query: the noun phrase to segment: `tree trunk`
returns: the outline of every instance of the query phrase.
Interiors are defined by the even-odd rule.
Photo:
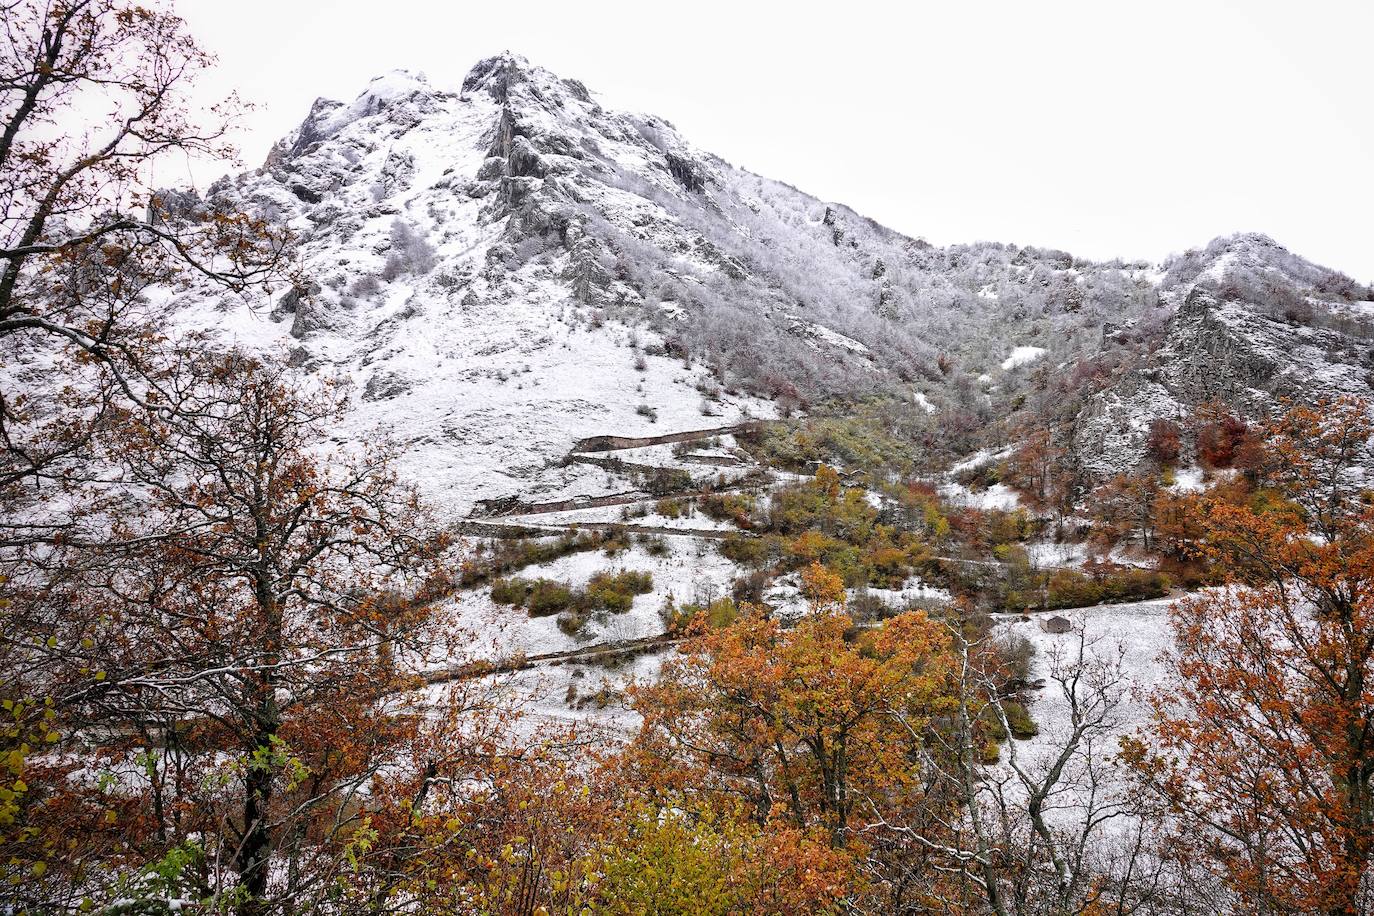
[[[252,726],[246,748],[249,758],[245,787],[243,823],[244,833],[236,861],[245,897],[239,907],[240,916],[263,916],[267,911],[266,896],[270,874],[269,865],[273,839],[269,820],[276,770],[274,741],[281,724],[276,692],[279,678],[277,668],[282,660],[282,624],[280,608],[269,587],[270,579],[266,574],[259,574],[255,589],[257,604],[264,621],[262,652],[260,658],[261,669],[251,691]]]

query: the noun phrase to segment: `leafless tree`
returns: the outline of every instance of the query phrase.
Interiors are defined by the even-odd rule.
[[[937,825],[878,822],[867,827],[872,836],[903,839],[929,875],[944,875],[927,886],[956,909],[972,900],[997,916],[1067,916],[1077,914],[1205,913],[1212,902],[1195,903],[1202,885],[1183,882],[1178,866],[1161,853],[1152,825],[1156,815],[1139,805],[1117,756],[1117,740],[1123,729],[1131,685],[1123,665],[1125,649],[1092,641],[1081,625],[1045,659],[1050,720],[1034,743],[1023,744],[1013,737],[1013,724],[1005,705],[1008,678],[1000,660],[996,634],[973,641],[956,639],[959,663],[957,703],[945,725],[929,732],[922,767],[959,799],[958,815]],[[998,760],[987,761],[994,735],[1004,738]],[[911,728],[901,710],[892,711],[895,722]]]

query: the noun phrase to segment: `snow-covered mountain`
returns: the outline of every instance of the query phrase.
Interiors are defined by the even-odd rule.
[[[351,104],[319,99],[297,130],[277,143],[261,169],[215,183],[207,197],[269,215],[294,229],[307,281],[281,293],[269,315],[234,299],[211,302],[189,294],[172,304],[176,324],[262,350],[285,350],[291,364],[351,379],[354,393],[343,437],[393,436],[406,450],[405,468],[439,503],[460,514],[480,500],[519,493],[529,500],[595,494],[615,489],[603,468],[561,461],[576,440],[597,435],[635,436],[710,427],[872,395],[889,395],[910,406],[936,464],[1001,437],[1025,419],[1069,427],[1089,469],[1103,472],[1137,461],[1149,422],[1219,394],[1248,407],[1273,394],[1330,389],[1368,392],[1365,331],[1374,293],[1337,273],[1313,266],[1258,235],[1224,239],[1161,264],[1085,261],[1062,251],[991,243],[935,247],[700,151],[661,118],[608,111],[587,88],[506,54],[480,62],[454,92],[402,71],[377,78]],[[918,157],[886,151],[882,168],[919,169]],[[876,167],[873,158],[857,154],[855,167]]]

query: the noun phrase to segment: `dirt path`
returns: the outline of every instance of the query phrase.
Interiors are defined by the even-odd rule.
[[[600,661],[666,648],[680,643],[684,638],[665,633],[654,636],[596,644],[558,652],[546,653],[493,662],[479,661],[457,666],[425,672],[424,678],[427,684],[438,684],[536,668]]]
[[[700,498],[712,495],[754,491],[768,484],[769,480],[760,480],[752,471],[720,488],[709,483],[660,493],[653,493],[642,490],[630,491],[600,496],[581,496],[540,503],[521,503],[513,499],[485,501],[479,501],[481,515],[471,515],[469,519],[500,518],[545,514],[582,509],[619,506],[668,499]]]
[[[603,452],[637,448],[654,445],[698,441],[722,435],[742,433],[761,429],[774,421],[758,420],[727,426],[644,437],[597,436],[579,440],[572,449],[572,453],[587,452]]]
[[[623,531],[628,533],[688,537],[716,540],[725,540],[732,536],[743,533],[732,529],[720,529],[688,528],[637,524],[621,522],[573,522],[571,523],[534,523],[530,526],[519,526],[526,530],[533,530],[543,533],[552,533],[586,531]],[[754,535],[745,533],[748,537]]]

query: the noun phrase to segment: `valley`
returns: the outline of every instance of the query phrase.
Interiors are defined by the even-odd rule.
[[[192,155],[229,167],[230,104],[200,111],[182,87],[213,62],[168,7],[16,2],[0,86],[0,878],[0,912],[289,916],[890,913],[980,916],[1349,916],[1374,911],[1374,490],[1374,288],[1251,231],[1225,235],[1158,261],[1086,258],[1055,248],[990,240],[938,246],[702,150],[661,116],[613,109],[590,87],[508,51],[478,61],[452,86],[406,69],[384,72],[345,100],[318,98],[256,168],[233,167],[205,187],[161,186],[165,160]]]

